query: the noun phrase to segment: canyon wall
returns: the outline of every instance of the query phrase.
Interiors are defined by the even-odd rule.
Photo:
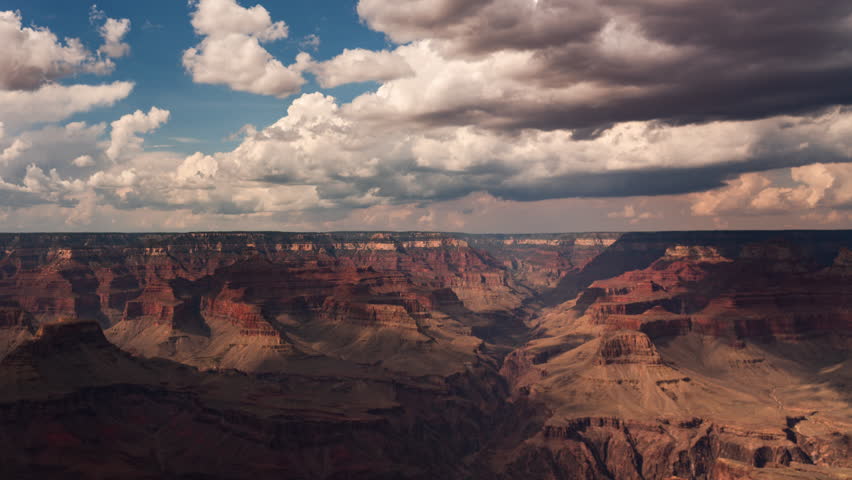
[[[430,233],[0,234],[0,424],[4,474],[25,478],[27,472],[73,478],[96,471],[95,452],[104,452],[115,475],[130,479],[163,476],[203,478],[583,478],[665,479],[758,478],[773,473],[831,478],[852,467],[852,361],[852,232],[679,232],[612,234],[473,235]]]

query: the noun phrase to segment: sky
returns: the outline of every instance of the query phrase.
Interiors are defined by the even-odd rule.
[[[146,1],[0,0],[0,231],[425,230],[508,233],[717,229],[830,229],[852,226],[852,3],[833,0],[483,0],[155,0]]]

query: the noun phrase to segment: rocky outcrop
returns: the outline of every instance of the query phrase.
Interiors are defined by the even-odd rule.
[[[598,352],[597,363],[603,365],[619,364],[661,365],[662,361],[658,352],[648,336],[640,332],[626,331],[610,333],[601,338]]]
[[[200,306],[201,314],[212,321],[219,320],[224,321],[238,328],[241,336],[277,337],[281,335],[264,316],[260,305],[245,302],[245,289],[234,289],[227,285],[214,298],[204,297]]]

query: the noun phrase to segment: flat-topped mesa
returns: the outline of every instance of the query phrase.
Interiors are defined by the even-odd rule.
[[[345,325],[356,325],[370,327],[397,328],[411,330],[417,330],[418,326],[416,322],[401,305],[360,303],[356,302],[340,301],[329,297],[323,304],[320,316],[322,320]]]
[[[423,240],[407,241],[401,242],[401,246],[406,249],[425,248],[469,248],[468,242],[464,240],[452,238],[440,238],[442,239]]]
[[[655,346],[648,336],[640,332],[632,331],[616,331],[604,335],[600,340],[600,345],[597,355],[596,363],[600,365],[627,364],[658,366],[664,364]]]
[[[503,245],[510,246],[520,245],[533,246],[559,246],[564,244],[564,241],[557,239],[546,239],[524,238],[510,238],[502,241]]]
[[[730,263],[732,260],[723,256],[717,247],[709,246],[699,246],[677,245],[667,249],[662,260],[671,261],[675,261],[684,260],[695,263]]]
[[[586,237],[582,237],[575,239],[574,246],[585,247],[608,247],[614,244],[617,240],[617,238]]]
[[[222,320],[239,328],[239,333],[244,336],[257,337],[280,337],[280,333],[271,325],[263,315],[261,306],[247,303],[242,300],[245,293],[244,289],[223,288],[221,292],[214,298],[204,297],[201,302],[201,314],[210,321]]]
[[[345,243],[336,243],[332,244],[332,247],[337,250],[356,250],[379,251],[397,251],[397,245],[393,243],[381,242],[347,242]]]
[[[176,309],[182,302],[175,297],[173,291],[170,287],[167,282],[160,281],[149,284],[138,297],[125,303],[123,320],[147,320],[152,321],[158,324],[172,324],[175,318]]]

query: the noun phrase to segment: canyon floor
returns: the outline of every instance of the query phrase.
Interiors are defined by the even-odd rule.
[[[591,479],[639,480],[852,479],[852,231],[517,234],[367,233],[0,234],[0,477],[21,479]]]

